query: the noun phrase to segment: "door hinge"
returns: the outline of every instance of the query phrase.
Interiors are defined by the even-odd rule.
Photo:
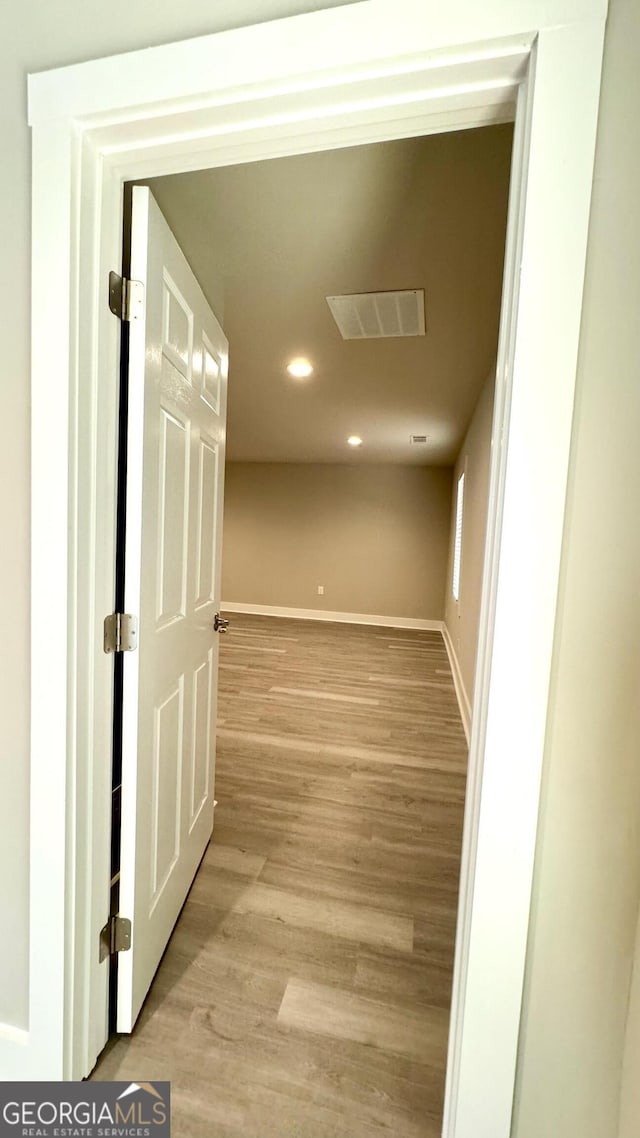
[[[104,652],[108,654],[135,650],[137,646],[137,618],[131,614],[115,613],[106,616],[104,620]]]
[[[140,319],[144,310],[144,286],[142,282],[121,277],[117,272],[111,271],[109,275],[109,305],[111,312],[123,321],[134,321]]]
[[[111,955],[131,949],[131,923],[129,919],[113,915],[109,919],[100,932],[99,945],[99,963]]]

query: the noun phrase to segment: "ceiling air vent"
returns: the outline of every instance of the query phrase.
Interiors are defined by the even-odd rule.
[[[429,436],[423,435],[411,434],[409,440],[411,444],[426,444],[429,440]]]
[[[341,334],[344,340],[358,339],[425,336],[425,324],[424,290],[404,290],[325,297]]]

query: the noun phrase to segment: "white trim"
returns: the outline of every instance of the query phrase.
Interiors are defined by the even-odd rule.
[[[181,100],[189,99],[189,109],[199,109],[212,103],[233,103],[228,94],[241,84],[261,85],[270,95],[286,93],[296,99],[301,93],[334,82],[341,71],[355,80],[386,72],[392,60],[391,70],[405,75],[417,64],[418,52],[427,48],[434,68],[445,68],[464,57],[464,44],[483,44],[483,52],[473,51],[477,60],[495,61],[515,46],[529,45],[540,22],[539,0],[494,0],[478,14],[466,3],[457,6],[466,9],[463,21],[434,10],[429,13],[429,29],[424,28],[424,0],[394,0],[395,20],[391,21],[387,0],[377,0],[347,7],[341,12],[326,10],[142,50],[41,73],[33,78],[29,102],[30,123],[104,114],[112,119],[114,107],[113,82],[119,79],[127,94],[117,104],[124,117],[129,117],[129,108],[149,107],[159,100],[176,108]],[[602,14],[602,0],[551,0],[548,23],[595,18]],[[457,34],[457,60],[452,60],[452,41]],[[213,57],[217,62],[212,74],[211,63]],[[401,69],[392,66],[402,59]]]
[[[222,611],[255,615],[262,615],[292,619],[309,620],[366,625],[412,630],[443,631],[443,621],[332,611],[312,609],[303,609],[266,605],[233,602],[223,603],[221,607]]]
[[[469,745],[471,728],[471,705],[464,682],[460,666],[446,622],[445,620],[442,624],[442,633],[450,664],[461,718],[467,742]]]
[[[452,996],[452,1008],[464,1007],[469,997],[468,980],[473,952],[473,909],[485,756],[484,747],[491,669],[492,635],[495,619],[503,500],[506,477],[503,424],[509,424],[512,387],[508,373],[515,348],[525,215],[527,177],[531,146],[531,124],[536,58],[532,56],[528,81],[520,89],[514,136],[499,341],[496,361],[486,534],[474,688],[467,780]],[[459,1132],[458,1121],[462,1099],[458,1089],[463,1078],[463,1053],[466,1035],[464,1016],[452,1016],[447,1064],[443,1129],[443,1138],[455,1138]],[[513,1058],[513,1096],[515,1092],[516,1042]]]
[[[112,679],[98,648],[114,534],[99,510],[113,492],[113,454],[109,437],[116,379],[117,330],[103,303],[107,270],[119,264],[122,180],[447,129],[477,116],[480,107],[496,122],[520,87],[517,127],[521,162],[515,164],[497,379],[487,551],[472,724],[459,925],[444,1125],[447,1138],[507,1138],[510,1133],[571,430],[606,5],[602,0],[456,0],[446,5],[416,0],[372,1],[81,65],[30,78],[30,119],[34,126],[32,344],[32,655],[30,1032],[20,1060],[23,1078],[54,1079],[85,1074],[93,1045],[83,1038],[105,1000],[105,969],[98,971],[94,948],[105,871],[104,842],[106,821],[99,791],[109,759],[108,734],[82,722],[87,689],[97,710],[109,705]],[[535,43],[535,78],[527,78],[531,44]],[[74,961],[64,943],[76,945]]]

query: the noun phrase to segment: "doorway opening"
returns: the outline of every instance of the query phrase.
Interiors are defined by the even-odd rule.
[[[3,1069],[20,1078],[75,1078],[89,1070],[105,1027],[105,968],[88,949],[98,942],[106,911],[101,886],[108,857],[108,826],[103,807],[109,772],[112,676],[102,653],[102,624],[113,604],[112,513],[117,333],[103,302],[106,279],[119,260],[123,182],[158,174],[486,123],[509,103],[518,102],[495,409],[506,430],[492,456],[488,543],[489,579],[482,599],[481,634],[471,745],[474,808],[466,832],[445,1124],[446,1134],[471,1134],[480,1114],[492,1135],[508,1135],[511,1115],[560,552],[605,13],[601,3],[570,15],[560,2],[542,16],[525,2],[482,9],[465,1],[453,15],[443,7],[427,24],[415,0],[379,0],[57,70],[30,78],[29,119],[33,127],[32,652],[30,907],[32,929],[47,926],[48,938],[30,937],[28,1030],[10,1030],[0,1040]],[[495,921],[495,891],[504,899],[499,926]]]
[[[351,786],[373,784],[369,818],[380,821],[384,793],[398,829],[365,843],[366,809],[354,821],[359,834],[334,833],[338,849],[358,837],[348,855],[351,884],[341,879],[330,840],[315,855],[309,835],[292,854],[283,817],[296,826],[290,788],[274,788],[269,808],[278,816],[276,850],[268,824],[257,838],[245,814],[246,833],[213,846],[204,863],[216,938],[241,915],[248,921],[247,894],[296,908],[301,875],[309,879],[291,929],[310,933],[340,910],[341,985],[321,992],[390,1019],[393,1034],[404,1014],[411,1054],[385,1057],[391,1068],[409,1058],[432,1085],[431,1116],[441,1114],[464,795],[465,748],[449,661],[453,662],[460,709],[468,736],[486,523],[493,394],[511,152],[511,126],[505,125],[154,180],[152,188],[212,306],[220,311],[230,342],[230,387],[223,607],[238,616],[223,647],[222,669],[228,674],[220,732],[238,762],[257,746],[266,763],[275,730],[258,703],[292,720],[279,731],[285,757],[298,745],[300,768],[280,770],[294,785],[315,775],[303,765],[315,749],[331,760],[348,767]],[[325,299],[337,292],[388,294],[403,283],[420,291],[426,309],[425,336],[342,339]],[[470,615],[460,635],[460,542],[450,528],[455,463],[468,462],[469,439],[475,449],[464,565],[464,597]],[[407,874],[411,838],[424,866],[398,907],[391,860],[381,881],[369,880],[366,905],[367,854],[379,862],[395,850],[397,875]],[[403,1006],[402,987],[408,985],[435,1018],[439,1046],[425,1042],[425,1054],[438,1053],[434,1069],[421,1070],[419,1017]],[[184,991],[216,946],[190,937],[190,966],[180,954],[177,976],[165,959],[170,991]],[[279,1023],[302,979],[277,976],[282,988],[272,1018]],[[317,936],[315,970],[328,980],[335,947]],[[303,351],[315,362],[305,381],[286,375],[286,362]],[[306,856],[329,872],[314,904]],[[435,893],[435,932],[420,904],[420,888]],[[342,645],[358,662],[341,677],[336,670]],[[160,982],[150,1000],[161,1021],[167,988]],[[272,911],[257,917],[270,931],[286,918]],[[389,935],[398,960],[374,954]],[[337,804],[334,823],[348,827],[349,806]],[[455,612],[449,606],[456,553],[458,557]],[[362,445],[349,449],[349,424],[361,432]],[[434,795],[442,797],[444,819],[433,820]],[[394,972],[401,992],[397,1007],[388,983]],[[392,779],[373,774],[381,762],[394,771]],[[403,715],[408,717],[408,751],[401,744]],[[142,1027],[145,1037],[155,1030],[152,1011]],[[278,619],[295,615],[298,621],[277,630]],[[189,905],[197,908],[201,884],[196,884]],[[285,669],[252,668],[256,660]],[[387,899],[373,908],[376,887]],[[354,956],[350,989],[346,959]],[[432,740],[420,750],[419,732]],[[447,629],[449,660],[440,631]],[[367,916],[369,930],[354,926]],[[141,1055],[139,1035],[131,1053]]]

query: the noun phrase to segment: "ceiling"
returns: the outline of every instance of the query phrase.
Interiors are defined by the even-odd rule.
[[[407,464],[450,464],[455,460],[478,397],[496,354],[507,207],[512,127],[506,124],[165,177],[149,183],[230,342],[228,458],[237,461],[321,462],[389,462]],[[324,298],[330,295],[404,289],[425,289],[426,336],[420,337],[344,341]],[[293,357],[306,356],[315,367],[312,378],[297,381],[287,376],[286,363]],[[348,435],[361,435],[365,444],[357,450],[345,445]],[[427,435],[430,442],[419,447],[408,442],[411,434]]]

